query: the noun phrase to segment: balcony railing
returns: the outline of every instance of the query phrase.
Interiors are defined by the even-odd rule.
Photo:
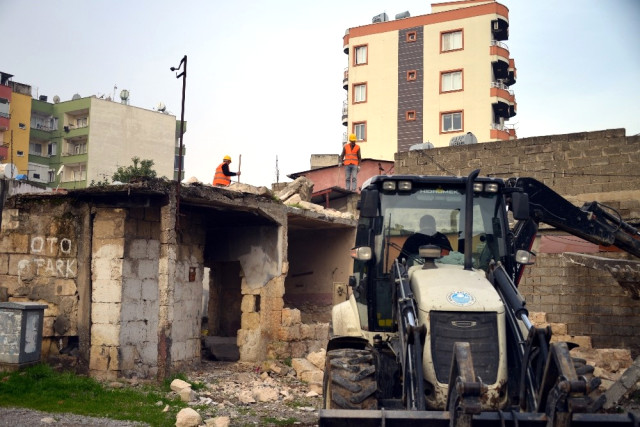
[[[506,44],[496,40],[491,40],[491,46],[496,46],[502,48],[506,50],[509,50],[507,45]]]
[[[491,129],[503,131],[515,130],[515,129],[514,125],[510,124],[504,124],[496,123],[492,123],[491,125]]]
[[[509,94],[513,96],[514,94],[513,90],[511,90],[508,88],[510,87],[505,84],[501,82],[492,82],[491,84],[491,88],[496,88],[504,90],[509,92]]]

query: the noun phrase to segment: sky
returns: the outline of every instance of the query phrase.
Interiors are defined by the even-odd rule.
[[[340,154],[345,127],[341,123],[342,105],[347,93],[342,87],[343,71],[348,65],[342,39],[348,28],[370,24],[373,17],[384,12],[392,19],[404,10],[415,16],[431,13],[431,2],[412,0],[326,0],[313,2],[297,0],[187,0],[181,2],[161,0],[0,0],[0,27],[4,35],[0,71],[15,75],[12,80],[32,86],[32,96],[47,95],[50,102],[56,94],[64,101],[76,94],[114,96],[118,102],[121,89],[129,90],[130,105],[153,110],[162,102],[169,113],[181,118],[182,79],[169,70],[188,55],[184,117],[188,124],[183,140],[186,147],[185,175],[210,184],[217,165],[226,154],[232,157],[231,171],[241,170],[241,182],[261,187],[292,180],[286,175],[310,169],[310,154]],[[506,42],[517,69],[517,83],[512,86],[518,106],[517,114],[509,123],[514,124],[519,138],[626,127],[626,135],[640,134],[640,0],[501,0],[509,8],[510,36]]]

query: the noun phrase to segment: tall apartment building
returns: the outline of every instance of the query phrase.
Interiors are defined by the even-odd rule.
[[[20,83],[14,82],[11,74],[0,72],[0,161],[6,164],[10,163],[13,167],[3,167],[1,171],[8,178],[15,178],[21,174],[26,174],[28,169],[29,125],[31,110],[31,86]]]
[[[462,142],[469,131],[481,142],[516,139],[515,129],[504,123],[516,114],[517,103],[510,87],[516,81],[516,67],[507,47],[503,42],[508,39],[508,9],[494,0],[465,0],[432,4],[432,14],[411,17],[408,12],[396,15],[396,20],[388,20],[386,13],[374,17],[372,24],[348,29],[343,39],[344,52],[349,56],[343,83],[347,93],[342,120],[349,133],[355,133],[367,157],[393,159],[394,153],[408,150],[412,145],[429,142],[437,147]]]

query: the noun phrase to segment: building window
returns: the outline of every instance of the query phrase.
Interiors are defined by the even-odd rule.
[[[442,125],[442,132],[454,132],[463,130],[462,121],[463,116],[461,112],[449,112],[441,114],[442,120],[441,119]]]
[[[51,183],[55,181],[55,171],[51,170],[49,170],[48,173],[48,182]]]
[[[459,50],[463,48],[463,37],[462,30],[455,31],[442,33],[441,44],[441,51],[444,52],[448,51]]]
[[[47,149],[47,153],[49,156],[53,156],[57,154],[57,143],[55,142],[51,142],[53,143],[49,143]]]
[[[88,118],[86,117],[81,117],[76,120],[76,125],[78,128],[85,127],[87,126],[88,122]]]
[[[408,71],[407,72],[407,78],[406,76],[407,81],[413,81],[417,79],[417,71],[415,70],[410,70]]]
[[[26,129],[26,125],[23,123],[19,123],[19,129],[23,129],[22,130]]]
[[[366,82],[361,84],[354,84],[353,89],[353,103],[359,103],[366,102],[367,92],[367,86]]]
[[[357,141],[366,141],[366,123],[364,122],[360,122],[356,123],[353,123],[353,133],[356,135]]]
[[[462,83],[463,81],[462,76],[462,72],[460,69],[459,71],[443,72],[441,74],[441,92],[445,92],[456,91],[462,90]]]
[[[30,155],[34,155],[41,156],[42,154],[42,148],[40,144],[34,143],[29,143],[29,153]]]
[[[18,157],[20,157],[24,156],[24,152],[22,150],[18,150],[16,153]]]
[[[405,118],[406,121],[415,121],[416,119],[416,111],[414,110],[408,110],[410,111],[406,111]]]
[[[417,39],[417,33],[416,31],[406,32],[406,42],[415,42]]]
[[[86,154],[86,143],[81,143],[79,144],[75,144],[74,147],[74,152],[73,154],[77,155],[82,154]]]
[[[40,179],[40,174],[38,173],[34,173],[33,176],[34,179]]]
[[[354,65],[363,65],[367,64],[368,57],[367,56],[367,45],[363,45],[361,46],[356,46],[354,49]]]
[[[0,117],[9,118],[10,118],[10,104],[8,99],[6,98],[1,98],[0,96]]]

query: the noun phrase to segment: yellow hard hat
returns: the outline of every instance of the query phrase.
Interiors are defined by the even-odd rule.
[[[349,141],[357,141],[357,139],[356,135],[352,133],[352,134],[349,135]]]
[[[225,160],[227,160],[231,162],[231,157],[227,155],[225,156],[224,156],[223,160],[227,161]]]

